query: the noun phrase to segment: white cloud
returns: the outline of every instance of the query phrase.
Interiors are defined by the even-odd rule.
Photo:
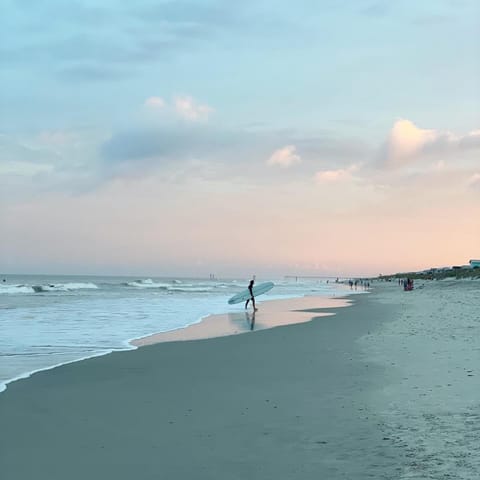
[[[337,170],[328,170],[316,172],[315,176],[315,180],[319,183],[330,183],[338,181],[347,177],[349,173],[344,169],[339,169]]]
[[[176,96],[171,100],[167,100],[159,96],[151,96],[144,101],[144,107],[150,112],[156,115],[160,113],[163,115],[172,116],[179,116],[189,121],[198,122],[206,121],[214,109],[208,105],[197,102],[192,96]]]
[[[480,173],[475,173],[469,178],[468,182],[468,186],[471,188],[478,190],[480,190]]]
[[[268,160],[267,159],[267,164],[271,166],[279,166],[283,168],[287,168],[293,165],[301,162],[301,158],[296,152],[296,147],[293,145],[288,145],[276,150],[275,150]]]
[[[328,170],[324,170],[316,172],[314,177],[316,182],[321,184],[328,183],[333,183],[341,181],[352,178],[352,173],[359,169],[359,165],[355,164],[344,169]]]
[[[412,122],[408,120],[398,120],[394,125],[389,135],[387,142],[387,159],[390,164],[398,164],[412,158],[416,155],[429,143],[433,142],[437,135],[434,130],[420,129]]]
[[[480,129],[477,129],[457,139],[459,146],[465,148],[480,148]]]
[[[190,96],[179,96],[174,98],[174,107],[176,112],[182,117],[188,120],[193,121],[204,121],[208,119],[209,115],[213,112],[213,108],[205,104],[202,104],[196,101]]]
[[[159,109],[163,109],[166,105],[166,103],[164,99],[160,97],[156,96],[152,96],[152,97],[147,98],[144,103],[144,105],[150,108]]]
[[[480,130],[475,130],[464,135],[456,135],[450,132],[431,129],[423,129],[416,126],[412,121],[406,119],[402,119],[395,122],[388,137],[385,148],[385,159],[386,163],[392,166],[401,166],[423,155],[436,153],[436,154],[449,152],[453,150],[463,150],[480,148]]]

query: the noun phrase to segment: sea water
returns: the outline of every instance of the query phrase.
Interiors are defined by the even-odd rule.
[[[33,372],[50,368],[66,363],[104,354],[117,350],[133,349],[129,341],[154,333],[175,330],[198,322],[207,315],[235,311],[243,308],[243,304],[227,305],[228,298],[246,288],[248,279],[130,278],[126,277],[46,276],[41,275],[31,276],[9,275],[0,278],[0,392],[12,380],[27,377]],[[332,296],[345,291],[343,285],[334,283],[334,279],[275,279],[275,288],[258,300],[300,297],[307,295]],[[258,283],[273,279],[257,279]]]

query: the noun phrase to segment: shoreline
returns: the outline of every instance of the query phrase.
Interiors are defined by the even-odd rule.
[[[454,478],[469,480],[477,478],[480,470],[480,406],[477,383],[480,367],[480,300],[477,282],[449,282],[416,283],[414,291],[404,292],[400,286],[390,283],[375,283],[371,295],[352,295],[352,308],[306,309],[314,320],[255,331],[255,335],[232,335],[200,340],[164,342],[77,362],[39,373],[22,382],[15,382],[0,398],[0,462],[5,478],[14,480],[80,480],[104,477],[117,479],[195,478],[201,480],[242,480],[249,477],[270,480],[326,478],[333,480],[379,478]],[[335,313],[318,318],[316,313]]]
[[[205,317],[198,322],[185,327],[165,332],[160,332],[128,341],[133,347],[142,347],[159,343],[169,342],[201,340],[245,333],[311,321],[316,317],[334,315],[328,312],[316,313],[310,309],[327,309],[347,307],[351,305],[350,295],[346,293],[341,296],[328,297],[320,296],[308,296],[258,301],[259,309],[255,312],[250,309],[218,314],[212,314]]]
[[[228,328],[227,324],[232,321],[242,323],[239,318],[246,315],[242,312],[229,312],[220,314],[210,314],[186,326],[163,332],[157,332],[143,336],[137,336],[123,341],[124,348],[111,348],[78,358],[61,362],[22,373],[14,377],[0,382],[0,396],[12,385],[18,381],[27,380],[36,374],[53,370],[62,366],[84,361],[94,358],[105,356],[117,352],[128,352],[147,345],[164,342],[198,340],[228,335],[233,335],[250,331],[250,329],[239,332]],[[267,309],[271,312],[276,310],[274,305],[278,302],[288,308],[287,304],[298,305],[297,301],[302,299],[309,298],[321,300],[325,304],[324,308],[333,308],[336,302],[345,301],[345,306],[349,305],[346,299],[351,293],[345,292],[338,296],[327,297],[321,296],[309,296],[259,301],[259,305],[268,305]],[[255,330],[266,328],[274,328],[290,322],[282,323],[261,328],[257,320]],[[306,308],[309,302],[304,301]],[[310,319],[301,319],[308,322]]]
[[[398,453],[383,440],[374,412],[369,411],[371,397],[385,382],[383,367],[366,362],[357,340],[389,319],[392,309],[375,301],[374,295],[357,295],[352,298],[352,308],[309,309],[310,321],[261,330],[252,335],[231,335],[197,341],[178,341],[161,343],[78,362],[32,376],[28,381],[14,383],[0,398],[0,422],[4,435],[0,436],[0,462],[7,479],[23,480],[29,478],[82,480],[89,476],[125,479],[134,477],[147,480],[158,478],[240,479],[249,476],[268,479],[353,478],[366,478],[373,471],[380,475],[393,472]],[[317,313],[335,313],[320,318]],[[21,462],[26,454],[30,462]]]

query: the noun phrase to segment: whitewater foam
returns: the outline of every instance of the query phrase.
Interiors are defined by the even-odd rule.
[[[0,310],[0,385],[29,376],[35,372],[119,350],[132,349],[130,341],[156,333],[180,329],[199,322],[208,315],[228,312],[237,308],[227,305],[227,299],[246,286],[247,282],[238,280],[172,279],[105,277],[12,277],[9,283],[0,285],[0,292],[4,293]],[[308,282],[308,286],[284,282],[261,299],[290,298],[310,294],[330,296],[335,294],[335,287],[318,281]],[[42,287],[36,293],[32,286]]]
[[[51,283],[47,284],[35,284],[31,285],[27,284],[4,284],[0,285],[0,294],[20,294],[24,293],[27,294],[45,292],[52,292],[61,291],[65,292],[84,289],[98,289],[99,287],[93,283],[69,283],[61,284],[63,283],[56,284]]]
[[[0,285],[0,294],[13,294],[30,293],[34,293],[34,289],[30,286],[26,285],[13,285],[8,284],[4,285]]]

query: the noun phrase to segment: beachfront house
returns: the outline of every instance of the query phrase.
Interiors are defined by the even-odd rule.
[[[480,266],[480,260],[473,260],[473,259],[469,261],[470,266],[473,268],[479,268]]]

